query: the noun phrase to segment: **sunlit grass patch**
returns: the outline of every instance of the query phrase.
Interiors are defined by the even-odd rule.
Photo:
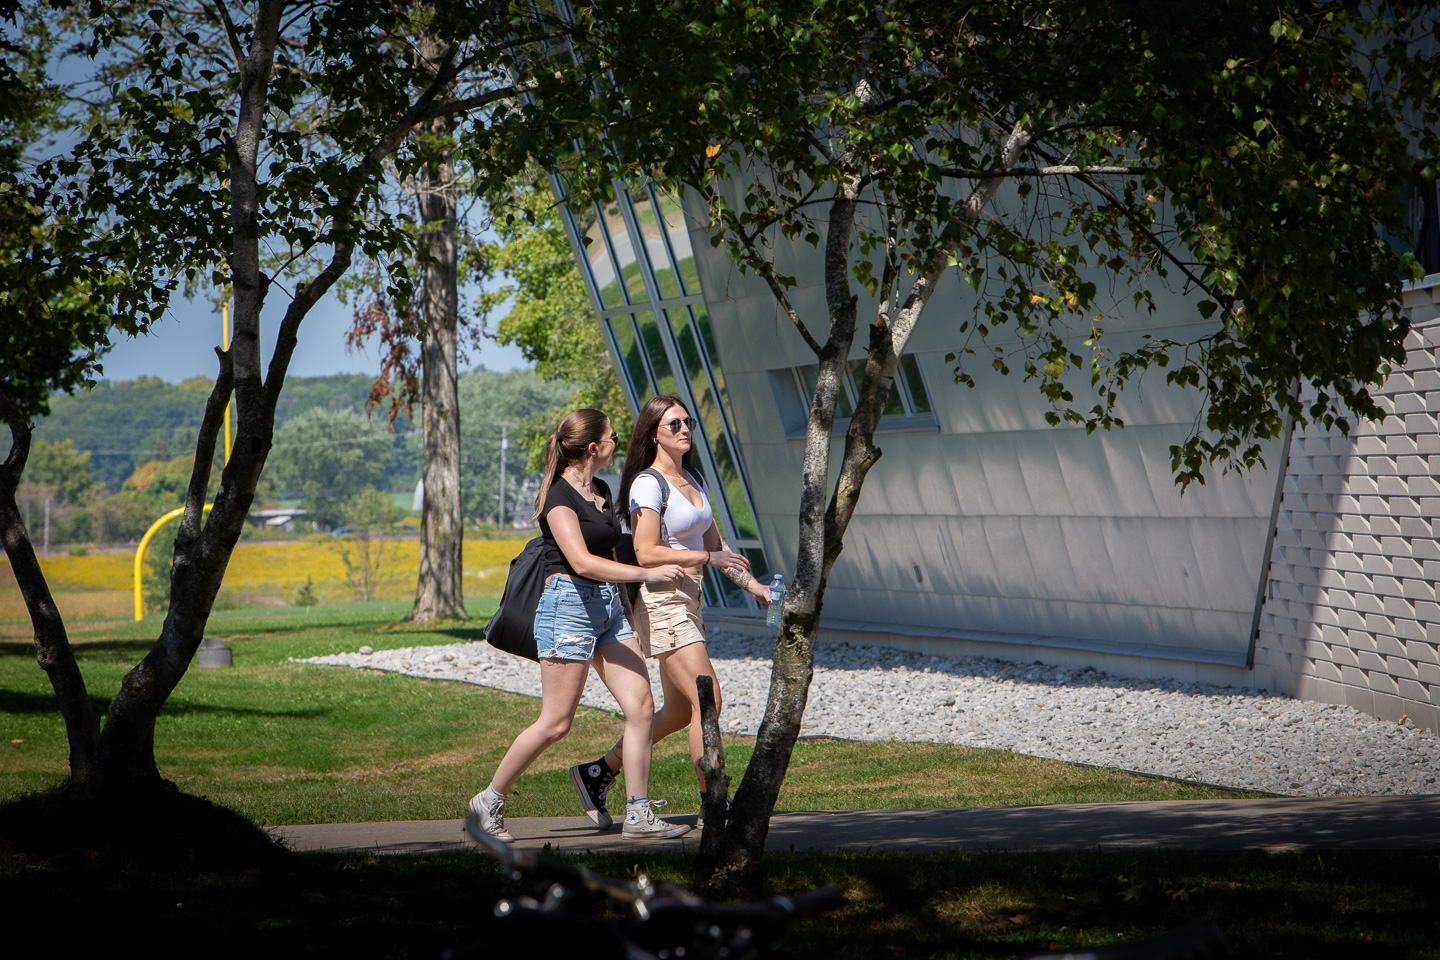
[[[163,710],[155,734],[160,770],[184,790],[214,799],[267,824],[459,817],[469,796],[483,787],[515,735],[538,716],[539,700],[462,683],[416,679],[388,673],[294,663],[295,659],[371,647],[378,649],[474,641],[496,602],[492,596],[469,603],[472,619],[427,627],[400,624],[409,603],[231,611],[212,614],[208,632],[230,644],[236,665],[224,670],[190,669]],[[996,751],[936,744],[805,740],[798,744],[778,805],[783,810],[908,808],[1134,799],[1174,799],[1225,793]],[[18,637],[0,644],[0,723],[19,744],[0,743],[0,800],[62,780],[68,748],[48,680],[35,663],[32,643]],[[566,768],[604,753],[620,735],[623,721],[610,711],[581,708],[570,735],[546,753],[517,786],[507,811],[513,816],[557,816],[578,814]],[[159,623],[77,624],[74,645],[90,691],[101,710],[124,674],[147,652]],[[684,736],[676,735],[655,746],[651,795],[667,799],[676,814],[698,810],[698,785]],[[751,738],[725,738],[727,770],[738,779],[752,754]]]

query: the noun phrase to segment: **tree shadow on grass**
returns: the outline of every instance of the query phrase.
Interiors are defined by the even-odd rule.
[[[277,709],[229,706],[171,700],[161,709],[161,716],[219,714],[231,714],[241,716],[306,719],[316,719],[335,712],[330,708]],[[58,703],[53,694],[0,690],[0,715],[59,715]],[[106,714],[111,698],[91,695],[90,700],[102,717]]]
[[[72,647],[78,659],[84,659],[88,656],[99,653],[121,653],[133,655],[137,660],[150,650],[155,641],[151,639],[119,639],[111,640],[84,641],[73,643]],[[35,645],[31,642],[0,642],[0,658],[13,657],[23,657],[33,662],[35,658]]]

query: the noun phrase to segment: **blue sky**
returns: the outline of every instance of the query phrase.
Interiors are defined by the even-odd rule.
[[[195,376],[215,377],[218,367],[212,348],[221,343],[221,316],[203,295],[197,301],[175,300],[166,319],[141,338],[121,338],[102,361],[104,377],[115,382],[144,376],[155,377],[174,383]],[[289,376],[311,377],[343,373],[377,374],[380,358],[372,343],[370,350],[347,351],[343,337],[351,325],[352,310],[332,294],[317,304],[301,326],[298,345],[288,372]],[[496,371],[530,366],[517,348],[501,346],[489,340],[478,350],[470,350],[469,362],[462,369],[483,366]],[[262,316],[264,363],[268,364],[279,322],[288,301],[283,293],[273,288]],[[47,65],[53,81],[68,86],[83,82],[90,74],[90,62],[79,56],[60,56]],[[41,156],[70,149],[76,137],[75,130],[58,132],[55,142],[44,146]],[[473,221],[471,228],[483,232],[487,224]],[[498,320],[508,308],[503,304],[492,319]],[[496,284],[508,282],[508,276],[497,278]],[[473,296],[477,290],[462,291]]]
[[[154,327],[149,335],[132,339],[122,338],[102,362],[105,378],[116,381],[151,375],[173,383],[195,376],[214,377],[218,369],[213,349],[221,340],[221,317],[204,298],[196,301],[177,300],[166,319]],[[379,357],[373,346],[367,351],[347,351],[343,337],[351,324],[351,309],[331,295],[320,302],[302,324],[288,375],[306,377],[345,373],[378,373]],[[495,371],[529,366],[517,348],[503,346],[487,341],[478,352],[472,351],[469,367],[484,366]],[[265,339],[264,360],[267,365],[286,299],[273,290],[262,319],[262,332]]]

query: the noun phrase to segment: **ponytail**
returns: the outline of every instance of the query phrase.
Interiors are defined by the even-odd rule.
[[[559,437],[557,433],[553,433],[547,438],[544,449],[544,457],[545,461],[544,472],[530,520],[536,519],[540,514],[553,482],[559,475],[563,468],[559,465],[560,453]]]

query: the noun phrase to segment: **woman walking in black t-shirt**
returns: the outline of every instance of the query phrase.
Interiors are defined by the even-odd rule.
[[[618,439],[607,417],[600,411],[585,408],[568,414],[546,443],[546,468],[534,514],[551,551],[544,590],[534,620],[542,683],[541,717],[519,734],[498,766],[489,786],[469,802],[488,834],[507,842],[513,839],[504,826],[505,796],[518,778],[543,751],[568,733],[591,665],[614,696],[625,717],[624,767],[628,797],[623,833],[625,839],[666,838],[683,835],[690,827],[657,819],[652,808],[665,802],[648,798],[651,751],[650,729],[654,708],[647,670],[637,641],[624,616],[616,582],[668,583],[680,580],[684,572],[677,563],[645,568],[619,563],[612,558],[622,530],[607,485],[593,475],[612,461]]]

